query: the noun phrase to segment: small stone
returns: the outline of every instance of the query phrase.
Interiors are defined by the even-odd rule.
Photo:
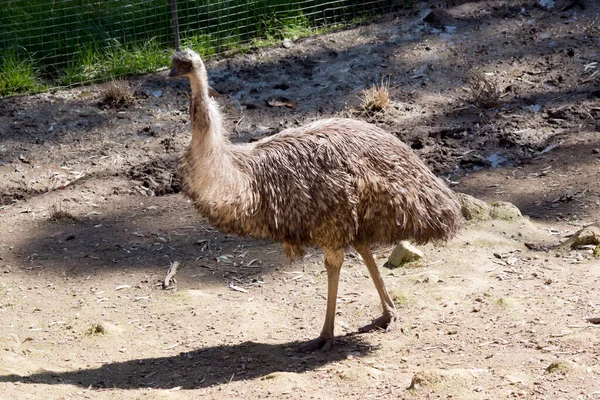
[[[282,45],[284,48],[288,49],[292,47],[293,45],[293,41],[287,38],[283,40]]]
[[[600,154],[600,148],[594,148],[592,151],[593,154]]]
[[[407,263],[419,260],[424,256],[423,252],[417,248],[406,241],[401,241],[396,247],[393,251],[389,258],[387,263],[388,267],[393,268],[399,267]]]

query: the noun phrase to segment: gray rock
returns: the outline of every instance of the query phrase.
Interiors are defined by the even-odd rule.
[[[490,207],[487,203],[472,196],[466,194],[460,193],[456,194],[461,207],[461,211],[464,218],[468,221],[482,221],[491,219],[490,212]]]
[[[282,45],[284,48],[288,49],[292,47],[293,45],[293,41],[287,38],[283,40]]]
[[[522,215],[520,211],[516,206],[511,203],[502,201],[497,201],[491,204],[490,215],[491,219],[512,221],[522,218]]]
[[[419,260],[424,256],[423,252],[417,248],[406,241],[401,241],[395,248],[389,258],[386,265],[390,268],[396,268],[402,266],[407,263]]]
[[[511,203],[502,201],[498,201],[488,204],[481,200],[462,193],[457,193],[457,197],[461,207],[461,211],[465,219],[473,222],[491,220],[489,219],[500,220],[513,221],[521,219],[522,215],[519,209]]]
[[[561,248],[566,249],[575,249],[582,246],[586,246],[593,245],[600,246],[600,224],[592,224],[578,231],[565,242],[561,246]]]

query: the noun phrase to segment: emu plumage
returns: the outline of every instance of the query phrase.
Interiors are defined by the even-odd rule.
[[[218,106],[210,96],[206,68],[197,53],[187,49],[174,55],[170,76],[188,76],[192,90],[190,110],[192,125],[192,141],[179,166],[183,190],[210,224],[225,232],[282,242],[287,255],[292,258],[301,256],[306,245],[323,248],[328,276],[328,294],[326,320],[320,336],[300,347],[300,352],[322,348],[327,351],[333,345],[335,309],[339,275],[346,247],[353,246],[362,257],[377,288],[383,307],[383,315],[362,329],[387,328],[396,318],[395,307],[385,287],[370,249],[372,244],[391,244],[407,239],[419,243],[446,240],[456,233],[462,222],[460,207],[453,194],[403,142],[380,128],[358,120],[334,118],[317,121],[301,127],[288,129],[254,143],[237,145],[230,143],[225,134]]]

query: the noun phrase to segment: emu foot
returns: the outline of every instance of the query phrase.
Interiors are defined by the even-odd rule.
[[[393,323],[396,319],[396,315],[392,313],[387,314],[387,313],[376,319],[371,323],[359,328],[359,332],[362,333],[370,332],[374,330],[382,330],[387,331],[391,329]]]
[[[301,353],[314,351],[320,349],[324,352],[330,351],[333,347],[334,341],[333,337],[329,338],[324,337],[320,336],[315,338],[298,347],[296,351]]]

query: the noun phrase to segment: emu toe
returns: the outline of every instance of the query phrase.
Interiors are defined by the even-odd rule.
[[[382,330],[387,331],[391,329],[393,323],[396,319],[396,315],[392,313],[388,314],[385,314],[371,322],[371,323],[359,328],[359,332],[362,333],[370,332],[374,330]]]
[[[301,353],[314,351],[320,349],[324,352],[330,351],[333,347],[334,341],[333,337],[329,338],[324,337],[320,336],[316,338],[309,341],[302,345],[297,348],[297,352],[301,352]]]

